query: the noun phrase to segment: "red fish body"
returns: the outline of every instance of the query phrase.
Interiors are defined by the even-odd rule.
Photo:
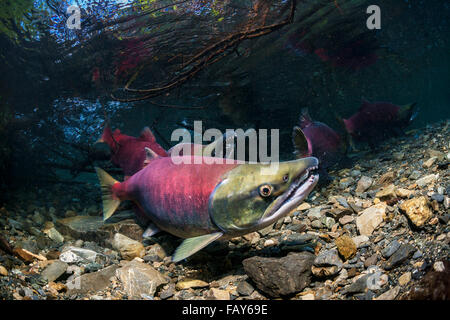
[[[101,140],[99,141],[107,143],[110,148],[112,153],[111,160],[113,164],[119,167],[123,170],[125,176],[127,177],[131,176],[140,170],[145,166],[145,161],[146,157],[145,148],[149,148],[157,154],[163,157],[168,155],[166,151],[156,142],[156,139],[148,127],[144,129],[138,138],[122,134],[118,128],[113,133],[110,128],[106,125]]]
[[[151,212],[151,220],[161,229],[183,238],[193,237],[209,233],[217,228],[211,220],[208,209],[209,198],[224,174],[237,166],[237,162],[230,164],[174,164],[171,157],[158,157],[143,169],[122,183],[116,183],[112,190],[114,195],[121,200],[132,200],[145,212]]]
[[[354,138],[357,140],[368,141],[379,138],[390,133],[395,132],[394,130],[402,129],[406,127],[414,117],[414,108],[415,104],[411,104],[403,106],[399,106],[388,102],[375,102],[371,103],[367,101],[363,101],[360,110],[348,119],[343,119],[346,131]]]
[[[300,148],[296,144],[297,154],[302,157],[306,157],[313,156],[319,159],[323,169],[332,165],[341,158],[345,151],[345,145],[340,135],[326,124],[311,119],[306,109],[303,109],[300,121],[300,127],[306,141],[306,146]],[[294,130],[294,135],[296,134]]]

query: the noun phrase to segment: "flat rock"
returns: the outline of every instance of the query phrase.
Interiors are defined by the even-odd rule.
[[[48,282],[52,282],[56,280],[62,275],[65,273],[68,267],[68,264],[64,262],[57,260],[47,266],[41,273],[40,277]]]
[[[230,294],[228,291],[215,288],[211,288],[207,293],[206,295],[206,299],[209,300],[230,300]]]
[[[384,248],[381,252],[384,258],[388,258],[390,257],[400,248],[401,244],[396,240],[393,240],[389,245]]]
[[[115,233],[112,243],[114,249],[120,252],[122,257],[127,260],[132,260],[137,257],[143,257],[145,254],[145,249],[143,245],[139,242],[129,238],[119,233]]]
[[[66,284],[68,288],[68,295],[77,294],[85,294],[89,292],[95,293],[108,287],[110,283],[110,279],[114,276],[116,271],[119,267],[117,265],[113,265],[99,271],[91,273],[84,274],[69,281]]]
[[[150,265],[135,260],[128,263],[123,267],[116,271],[117,276],[123,284],[125,290],[130,298],[142,298],[142,295],[154,296],[157,289],[161,286],[168,283],[170,279],[163,275]]]
[[[432,216],[432,211],[429,205],[428,199],[424,196],[419,197],[411,199],[404,202],[399,206],[400,210],[404,212],[413,224],[418,227],[422,227]]]
[[[261,291],[273,297],[278,297],[293,294],[302,291],[305,287],[309,285],[311,276],[311,269],[314,259],[314,255],[308,252],[303,252],[299,253],[293,253],[281,258],[275,258],[253,257],[244,260],[243,265],[247,274]]]
[[[360,235],[358,236],[352,238],[352,239],[356,246],[359,248],[365,244],[369,241],[369,237],[365,235]]]
[[[83,248],[76,247],[72,246],[67,246],[69,247],[65,247],[59,257],[59,260],[65,263],[69,263],[90,262],[95,262],[97,257],[100,254],[95,251]]]
[[[201,288],[208,287],[209,285],[209,283],[201,280],[183,280],[185,281],[178,282],[176,285],[176,289],[178,290],[182,290],[192,288]]]
[[[390,200],[396,198],[396,189],[394,185],[392,184],[382,188],[379,192],[376,193],[376,197],[380,199],[381,201],[385,201]]]
[[[375,300],[394,300],[398,295],[400,291],[400,286],[397,286],[387,291],[374,299]]]
[[[386,205],[385,203],[380,203],[375,205],[364,210],[356,219],[356,224],[360,235],[370,236],[373,232],[381,223],[385,217]]]
[[[400,265],[409,258],[411,257],[416,250],[412,245],[408,244],[402,244],[389,259],[386,263],[385,268],[386,270],[390,270]]]
[[[417,180],[416,179],[416,184],[420,187],[422,188],[428,185],[433,183],[438,179],[439,175],[440,174],[432,174],[425,176]]]
[[[253,286],[246,281],[243,281],[238,284],[237,289],[238,293],[243,296],[249,296],[253,293],[254,289]]]

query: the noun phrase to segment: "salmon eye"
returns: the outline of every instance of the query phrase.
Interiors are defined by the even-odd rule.
[[[271,195],[273,190],[273,187],[270,185],[267,184],[265,185],[260,186],[259,191],[260,195],[263,197],[267,197]]]
[[[287,174],[283,176],[283,182],[287,183],[289,180],[289,175]]]

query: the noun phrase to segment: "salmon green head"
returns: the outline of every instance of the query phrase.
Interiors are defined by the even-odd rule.
[[[209,200],[209,211],[211,219],[226,234],[236,236],[262,229],[288,214],[306,198],[318,182],[319,176],[316,172],[319,161],[312,157],[274,164],[241,164],[227,173],[212,193]]]

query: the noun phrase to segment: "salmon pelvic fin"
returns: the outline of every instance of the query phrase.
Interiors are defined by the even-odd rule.
[[[223,232],[215,232],[215,233],[203,235],[197,237],[189,238],[183,241],[181,245],[177,248],[172,258],[172,262],[178,262],[192,255],[208,245],[209,244],[223,236]]]
[[[103,219],[104,221],[111,217],[120,204],[121,200],[114,196],[112,188],[115,183],[120,183],[103,170],[97,167],[95,167],[98,176],[102,192],[103,212]]]

